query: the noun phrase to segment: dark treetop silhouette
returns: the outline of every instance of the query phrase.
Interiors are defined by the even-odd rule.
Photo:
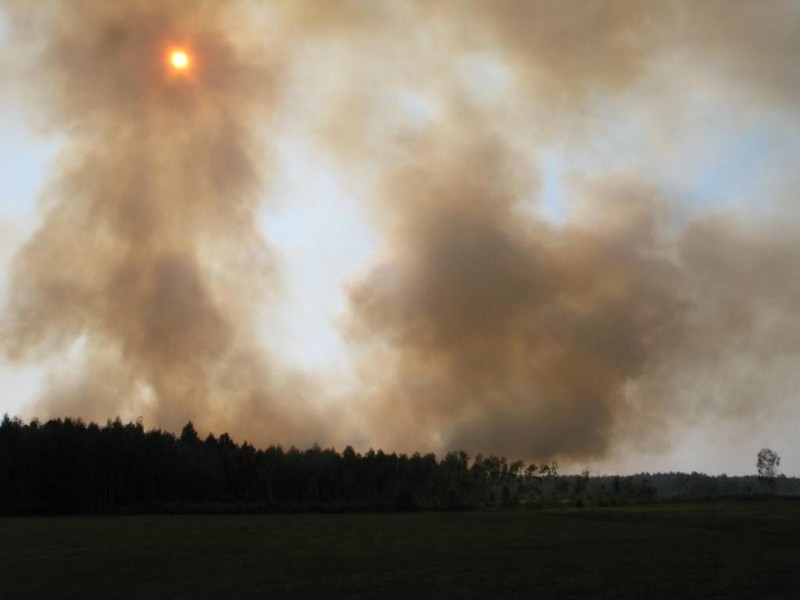
[[[768,487],[757,476],[735,477],[677,473],[625,476],[559,475],[556,462],[538,466],[491,455],[470,457],[464,451],[452,451],[439,460],[434,454],[399,454],[370,450],[362,455],[349,446],[340,452],[315,446],[304,451],[273,446],[260,450],[245,442],[239,445],[226,433],[201,439],[190,421],[177,436],[158,429],[145,430],[141,422],[123,424],[118,418],[102,426],[73,419],[24,422],[6,415],[0,423],[0,514],[48,513],[127,512],[350,510],[448,510],[494,506],[585,505],[622,504],[666,499],[753,495],[800,495],[800,479],[776,477]]]

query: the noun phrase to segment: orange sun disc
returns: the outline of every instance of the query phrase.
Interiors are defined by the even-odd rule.
[[[170,62],[173,68],[180,71],[183,71],[189,68],[191,62],[188,53],[182,50],[175,50],[170,53]]]

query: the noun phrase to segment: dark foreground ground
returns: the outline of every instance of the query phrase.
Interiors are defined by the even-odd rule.
[[[786,501],[725,502],[621,508],[532,511],[399,514],[74,517],[0,518],[0,597],[10,600],[28,598],[162,598],[171,600],[205,598],[438,598],[793,598],[800,598],[800,502]]]

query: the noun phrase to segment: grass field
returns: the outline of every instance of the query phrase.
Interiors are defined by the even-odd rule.
[[[0,597],[10,600],[32,598],[162,598],[172,600],[195,598],[481,598],[800,598],[800,502],[784,501],[724,502],[623,508],[493,512],[397,514],[72,517],[0,518]]]

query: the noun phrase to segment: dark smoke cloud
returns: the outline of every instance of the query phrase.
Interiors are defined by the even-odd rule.
[[[727,92],[719,111],[793,110],[798,73],[792,70],[800,24],[795,3],[775,3],[767,11],[753,3],[632,3],[628,2],[498,3],[420,2],[420,16],[436,21],[438,44],[425,45],[415,30],[406,35],[434,53],[415,63],[415,74],[372,72],[363,60],[354,81],[368,81],[345,89],[334,127],[323,127],[337,151],[353,157],[354,140],[363,135],[363,160],[384,159],[377,196],[387,242],[368,270],[349,284],[352,313],[347,333],[370,348],[365,364],[366,408],[378,437],[403,447],[464,447],[472,451],[498,450],[516,456],[589,458],[605,454],[622,439],[642,437],[650,443],[704,413],[740,418],[764,403],[777,408],[782,402],[771,365],[786,359],[798,336],[786,325],[797,305],[793,296],[763,295],[746,284],[753,273],[776,292],[788,286],[793,226],[747,228],[732,215],[714,215],[690,222],[658,186],[634,171],[599,178],[572,196],[573,217],[562,229],[518,211],[518,200],[537,196],[515,172],[528,161],[515,128],[526,128],[526,112],[538,118],[528,147],[558,140],[577,151],[598,128],[591,120],[594,105],[636,90],[666,116],[665,123],[648,123],[654,156],[670,145],[671,125],[683,118],[706,80]],[[391,145],[387,153],[361,124],[381,100],[375,93],[377,81],[437,97],[437,123],[421,135],[382,131],[376,135]],[[482,106],[457,82],[458,59],[477,54],[499,62],[512,78],[512,97],[495,106]],[[729,256],[729,268],[703,267],[709,256]],[[765,319],[784,332],[784,343],[761,330]],[[726,390],[726,383],[746,378],[748,389]],[[782,240],[769,261],[770,238]],[[749,243],[729,233],[748,230]]]
[[[86,365],[73,365],[79,372],[57,377],[39,405],[45,413],[60,412],[103,418],[120,413],[143,414],[150,421],[175,429],[190,418],[206,428],[233,427],[238,433],[303,436],[293,425],[304,411],[302,403],[274,421],[272,412],[286,413],[276,397],[284,375],[275,374],[252,329],[259,303],[267,300],[269,288],[278,287],[269,250],[255,225],[262,175],[269,163],[266,149],[257,143],[258,126],[269,116],[275,95],[274,71],[256,40],[248,38],[240,5],[200,1],[169,3],[142,0],[133,2],[5,3],[7,14],[36,38],[25,48],[34,82],[29,93],[38,100],[39,118],[67,134],[58,177],[48,194],[46,213],[38,230],[17,255],[12,271],[10,297],[4,315],[4,345],[12,359],[35,358],[66,353],[76,342],[86,350]],[[170,47],[183,46],[192,54],[193,66],[186,76],[171,72],[166,63]]]
[[[437,156],[425,155],[425,162],[406,165],[389,181],[388,202],[399,208],[389,233],[385,256],[351,287],[350,296],[354,314],[351,332],[356,337],[377,336],[385,340],[394,352],[393,374],[379,388],[377,423],[391,423],[382,434],[401,443],[429,444],[432,431],[453,447],[493,448],[515,456],[589,455],[607,448],[610,424],[625,411],[622,393],[625,381],[637,377],[682,320],[681,274],[665,257],[659,242],[665,210],[657,191],[641,183],[613,180],[595,183],[587,192],[596,214],[614,217],[557,230],[540,220],[521,219],[515,213],[515,200],[526,191],[512,188],[506,156],[488,143]]]
[[[458,448],[538,459],[555,456],[585,460],[604,456],[631,439],[668,447],[671,430],[707,414],[743,419],[767,405],[781,412],[798,345],[797,223],[784,200],[769,199],[778,217],[753,223],[729,210],[690,211],[645,165],[668,161],[698,108],[732,121],[766,112],[798,125],[800,18],[797,2],[481,1],[477,0],[216,2],[92,1],[37,3],[3,0],[11,24],[15,67],[37,73],[25,90],[41,122],[67,137],[59,173],[48,193],[43,224],[16,257],[4,320],[4,347],[11,358],[36,360],[81,348],[86,360],[73,371],[57,370],[40,404],[43,411],[106,417],[126,410],[174,428],[190,417],[204,426],[300,443],[306,440],[357,442],[407,450]],[[358,362],[359,379],[346,404],[329,394],[329,381],[281,367],[280,356],[263,351],[256,327],[261,309],[281,292],[273,257],[255,224],[264,175],[270,172],[269,148],[257,142],[265,127],[278,118],[303,121],[302,133],[331,151],[345,175],[369,197],[367,209],[384,238],[378,255],[346,284],[349,306],[343,329]],[[651,162],[622,164],[616,171],[573,176],[566,222],[556,225],[540,216],[540,153],[554,144],[576,157],[624,117],[637,124]],[[197,69],[186,79],[170,75],[164,64],[165,47],[185,42],[196,56]],[[316,396],[331,412],[310,408]]]

